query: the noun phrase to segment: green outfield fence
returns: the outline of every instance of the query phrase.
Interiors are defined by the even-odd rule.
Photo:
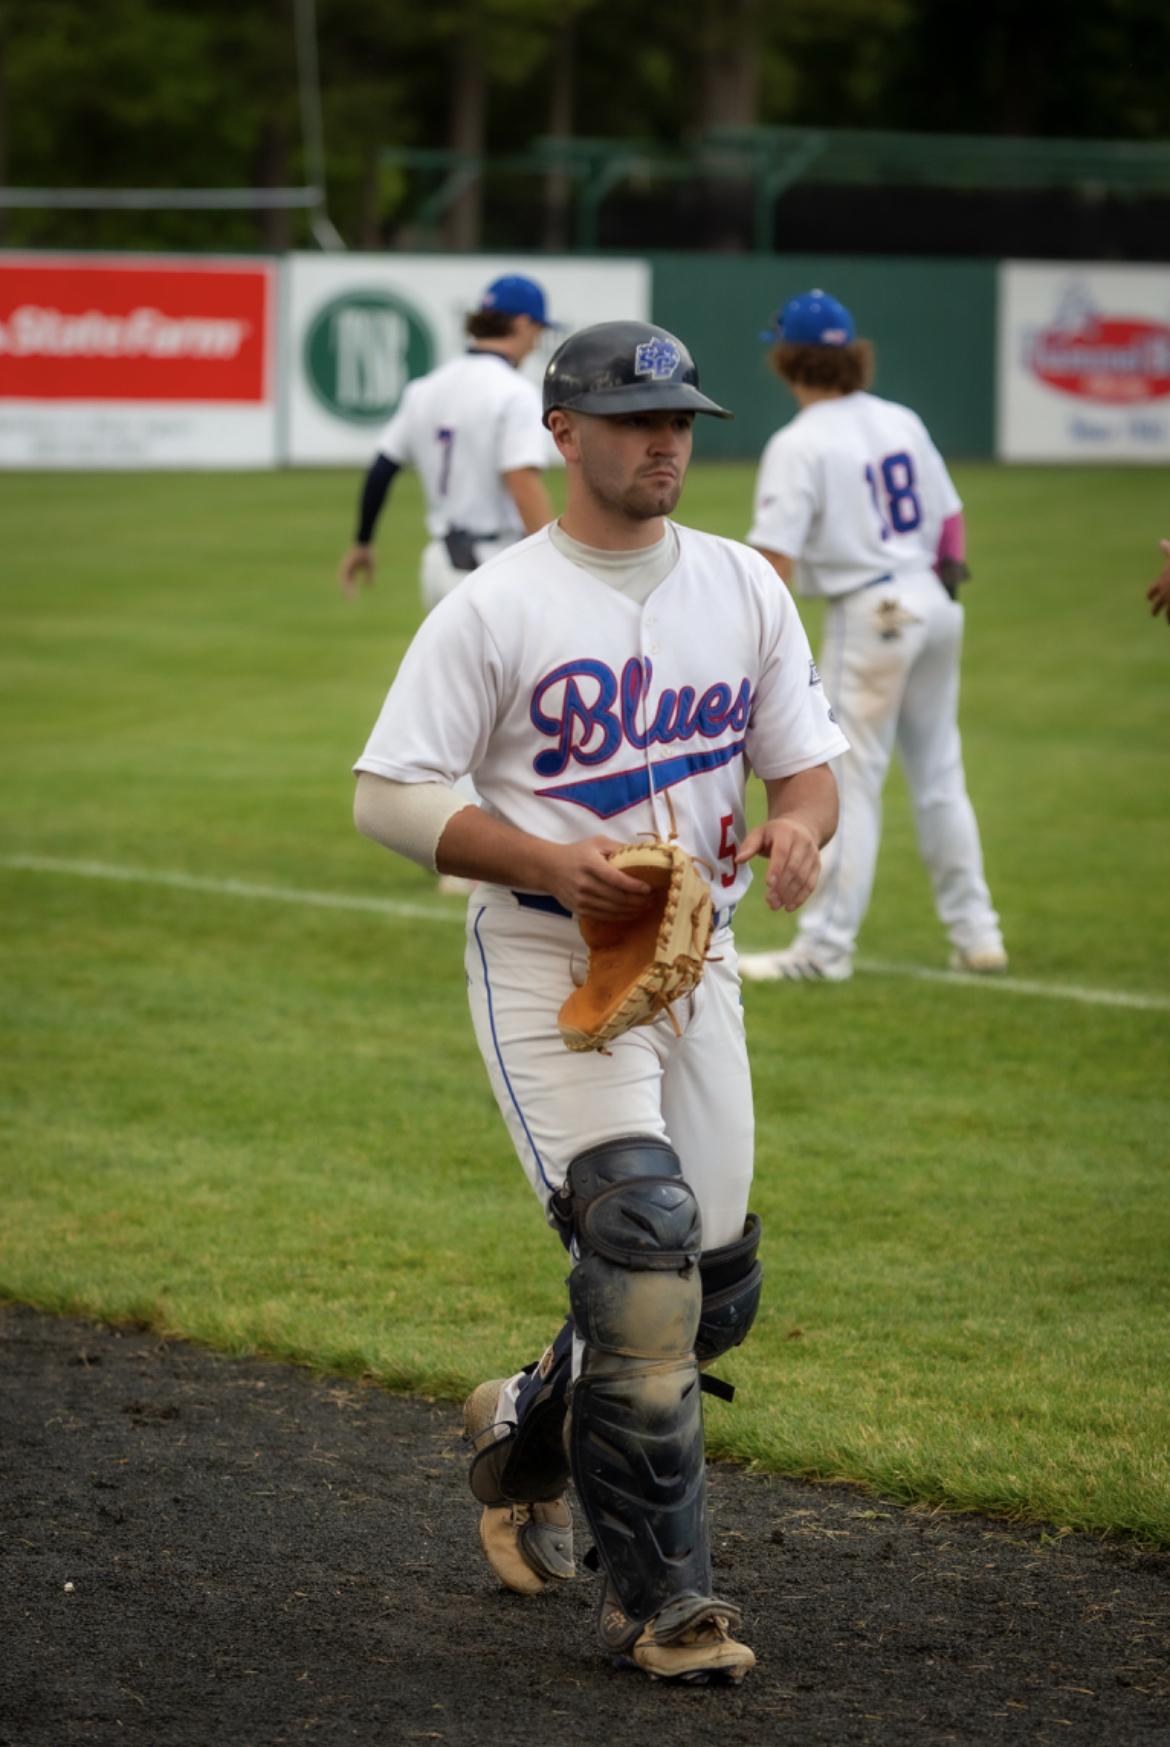
[[[767,346],[755,340],[780,305],[794,294],[819,285],[850,307],[861,334],[873,340],[877,354],[876,392],[915,408],[943,452],[950,457],[991,457],[995,448],[995,370],[997,261],[985,259],[881,257],[826,254],[750,256],[663,252],[648,255],[653,267],[653,320],[682,337],[696,357],[704,390],[737,414],[734,422],[700,419],[695,452],[707,460],[755,457],[770,434],[793,414],[795,403],[766,367]]]

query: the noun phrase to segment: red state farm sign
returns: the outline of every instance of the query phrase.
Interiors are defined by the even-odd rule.
[[[1155,321],[1093,314],[1074,327],[1056,325],[1027,335],[1024,363],[1042,381],[1063,392],[1105,404],[1126,405],[1151,401],[1170,394],[1170,327]]]
[[[89,401],[151,401],[260,403],[266,399],[270,269],[255,268],[0,262],[0,398]]]

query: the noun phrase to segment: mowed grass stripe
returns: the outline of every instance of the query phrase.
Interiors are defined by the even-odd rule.
[[[118,867],[103,863],[27,855],[0,855],[0,866],[11,869],[155,885],[210,894],[382,914],[390,917],[463,924],[465,911],[462,907],[445,908],[357,895],[318,892],[228,879],[213,879],[173,872]],[[860,958],[856,967],[864,973],[888,976],[902,976],[949,985],[1147,1011],[1170,1011],[1170,997],[1150,996],[1003,976],[991,977],[921,966]]]

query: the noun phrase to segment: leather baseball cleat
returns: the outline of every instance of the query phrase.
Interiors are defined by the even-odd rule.
[[[732,1638],[730,1627],[739,1623],[739,1609],[713,1599],[689,1610],[682,1604],[674,1604],[651,1621],[627,1653],[634,1663],[652,1678],[700,1684],[716,1679],[738,1684],[757,1663],[752,1649]],[[683,1617],[675,1621],[670,1617],[681,1610]]]
[[[851,956],[816,951],[798,939],[786,948],[766,953],[738,955],[738,967],[741,977],[748,981],[808,980],[842,981],[853,977]]]
[[[1002,944],[993,943],[968,950],[956,948],[951,952],[950,969],[985,975],[1003,974],[1008,968],[1008,956]]]
[[[541,1593],[551,1581],[565,1581],[575,1576],[571,1514],[564,1498],[546,1503],[486,1506],[479,1525],[481,1545],[494,1572],[507,1587],[519,1594],[531,1595]]]

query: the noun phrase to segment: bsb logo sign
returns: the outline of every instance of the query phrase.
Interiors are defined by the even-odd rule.
[[[269,268],[16,262],[0,264],[0,398],[73,401],[262,403],[268,398],[267,366],[272,276]]]
[[[379,425],[392,415],[408,382],[434,368],[436,346],[424,317],[401,297],[375,288],[360,288],[335,297],[315,314],[304,343],[304,368],[311,391],[329,413],[354,425]]]
[[[1080,299],[1067,303],[1050,327],[1024,331],[1022,364],[1037,378],[1055,390],[1106,405],[1129,406],[1152,401],[1170,395],[1170,325],[1156,320],[1101,314]]]

